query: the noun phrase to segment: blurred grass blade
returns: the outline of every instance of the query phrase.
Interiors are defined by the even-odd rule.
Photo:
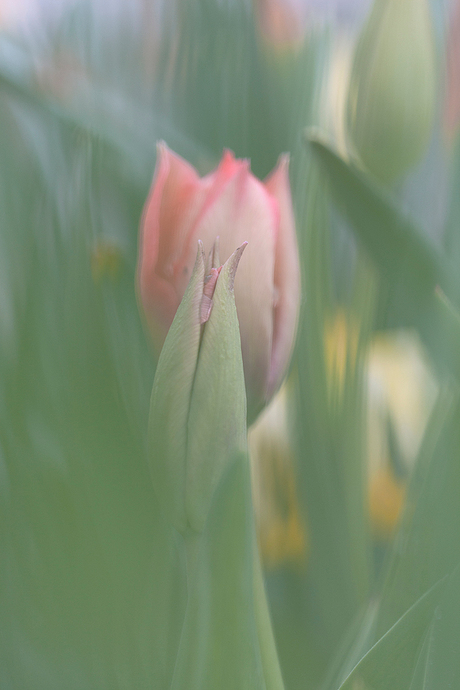
[[[430,643],[426,654],[423,690],[437,690],[441,688],[453,688],[460,687],[460,656],[459,652],[460,642],[460,566],[457,566],[448,581],[440,602],[435,611],[430,633]]]
[[[405,513],[395,542],[382,596],[377,626],[377,634],[381,635],[403,612],[410,605],[438,580],[453,571],[458,562],[458,536],[460,532],[460,465],[459,461],[460,445],[460,404],[450,391],[446,391],[441,395],[428,426],[408,492]]]
[[[418,657],[427,629],[440,596],[444,581],[440,581],[417,601],[367,653],[340,687],[340,690],[356,690],[356,688],[372,688],[372,690],[407,690],[411,682],[417,662]]]
[[[382,189],[354,165],[345,161],[316,133],[309,133],[308,138],[311,148],[330,184],[332,196],[350,224],[358,239],[376,264],[385,287],[390,288],[393,296],[387,309],[388,326],[413,326],[425,306],[431,299],[436,286],[440,285],[445,292],[450,293],[450,280],[441,258],[436,249],[415,227],[410,220],[403,216]]]
[[[354,277],[352,295],[341,303],[335,300],[330,246],[332,233],[329,212],[329,196],[316,166],[308,165],[298,184],[303,183],[305,199],[305,212],[299,234],[305,299],[302,305],[295,364],[297,377],[296,396],[296,421],[299,491],[308,526],[309,544],[308,585],[314,593],[313,611],[304,613],[308,622],[320,620],[320,635],[314,626],[318,647],[326,655],[330,655],[361,608],[365,606],[372,578],[364,483],[364,444],[360,444],[363,427],[363,364],[373,310],[371,285],[362,262]]]

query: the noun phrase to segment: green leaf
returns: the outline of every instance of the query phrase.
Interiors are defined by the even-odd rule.
[[[213,304],[209,319],[203,326],[200,322],[200,312],[205,276],[203,245],[199,243],[198,255],[190,281],[167,335],[160,355],[153,385],[149,421],[150,451],[150,465],[155,489],[165,514],[176,529],[183,534],[190,528],[198,532],[203,529],[214,491],[230,459],[238,452],[245,452],[247,444],[246,411],[246,398],[239,328],[233,290],[234,275],[245,244],[235,251],[221,269],[213,297]]]
[[[386,192],[351,162],[345,162],[317,133],[309,133],[308,138],[312,150],[328,179],[333,199],[348,221],[358,240],[367,251],[379,270],[383,285],[389,292],[384,316],[389,326],[400,326],[413,325],[433,298],[435,288],[438,284],[446,293],[450,294],[450,280],[442,259],[436,249],[417,229],[412,222],[401,214]]]
[[[254,538],[248,457],[243,454],[234,458],[215,493],[203,533],[192,537],[196,541],[189,550],[195,553],[188,560],[188,566],[191,571],[189,595],[185,618],[171,690],[265,690],[264,674],[255,615],[253,556]]]
[[[209,320],[205,323],[194,380],[187,423],[187,469],[186,512],[191,527],[199,532],[203,528],[214,491],[231,459],[237,452],[247,452],[246,396],[239,326],[233,290],[234,275],[245,244],[234,252],[221,269],[213,297],[213,305]]]
[[[306,191],[305,212],[299,232],[304,273],[303,278],[304,299],[302,303],[295,365],[296,381],[296,438],[298,461],[299,492],[308,527],[309,550],[308,585],[314,592],[314,606],[303,614],[319,649],[328,655],[338,645],[351,621],[366,603],[372,575],[364,477],[366,458],[361,440],[364,426],[363,381],[365,354],[368,342],[373,304],[373,291],[361,256],[348,311],[342,309],[345,300],[338,305],[333,294],[333,272],[330,249],[331,231],[328,209],[330,197],[316,165],[311,165],[302,181]],[[338,368],[330,355],[339,337],[343,360]],[[322,634],[317,633],[318,619]]]
[[[375,183],[362,171],[336,154],[317,134],[309,134],[310,145],[329,181],[333,198],[349,223],[358,240],[368,253],[377,267],[380,278],[379,304],[377,311],[377,327],[416,327],[440,372],[460,379],[460,335],[459,320],[456,316],[458,300],[455,273],[450,263],[410,220],[401,214],[386,192]]]
[[[416,666],[419,653],[442,588],[443,581],[440,581],[417,601],[368,652],[361,660],[341,686],[339,690],[405,690],[409,687]]]
[[[165,514],[177,530],[182,533],[189,527],[186,505],[187,461],[187,428],[201,336],[200,309],[205,273],[205,267],[202,246],[198,250],[196,262],[189,283],[164,342],[159,359],[153,384],[149,418],[150,464],[154,487]]]
[[[457,567],[447,581],[446,587],[439,605],[436,607],[430,632],[430,640],[425,663],[424,683],[419,690],[437,690],[441,688],[455,688],[460,686],[460,595],[460,566]]]

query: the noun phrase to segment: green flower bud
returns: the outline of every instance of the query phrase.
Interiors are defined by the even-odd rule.
[[[386,183],[391,182],[401,176],[419,161],[428,144],[434,115],[436,78],[435,67],[435,47],[428,0],[376,0],[357,44],[350,80],[347,108],[347,126],[351,143],[364,164],[377,178]]]
[[[212,251],[206,271],[203,244],[199,243],[198,255],[190,281],[168,333],[161,352],[153,385],[149,423],[151,472],[158,498],[166,516],[178,531],[185,535],[190,529],[199,532],[203,529],[215,489],[229,464],[242,452],[247,452],[246,423],[246,398],[239,329],[233,290],[234,276],[246,242],[219,269],[216,248]]]

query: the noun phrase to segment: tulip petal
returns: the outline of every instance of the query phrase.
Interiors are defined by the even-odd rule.
[[[456,1],[451,15],[447,43],[447,85],[445,101],[445,109],[444,116],[447,133],[453,138],[457,131],[460,123],[460,3]]]
[[[242,244],[245,240],[249,243],[240,263],[235,284],[235,291],[248,396],[248,407],[251,412],[264,404],[266,397],[266,384],[269,373],[273,326],[273,289],[275,241],[278,216],[277,202],[270,196],[264,186],[249,172],[247,161],[237,161],[238,167],[235,174],[219,187],[219,192],[212,202],[207,202],[194,231],[194,236],[202,240],[207,251],[212,245],[217,234],[220,239],[220,257],[225,260],[229,257],[235,245]]]
[[[139,272],[140,297],[155,344],[159,350],[189,281],[195,254],[196,240],[190,254],[184,262],[184,244],[195,219],[205,199],[206,189],[194,168],[179,156],[174,153],[161,141],[157,147],[157,164],[151,190],[145,205],[141,225]]]
[[[289,155],[282,155],[279,160],[277,167],[265,181],[265,186],[269,193],[278,200],[280,214],[279,229],[276,240],[274,278],[276,297],[274,309],[273,332],[273,340],[269,375],[266,394],[268,401],[282,383],[292,352],[298,320],[298,314],[300,295],[300,270],[293,208],[291,198],[288,170],[289,162]]]

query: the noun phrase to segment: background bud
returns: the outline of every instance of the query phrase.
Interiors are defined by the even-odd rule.
[[[428,0],[375,0],[370,14],[358,41],[350,80],[347,109],[347,125],[351,143],[364,164],[377,178],[386,183],[397,179],[418,162],[428,143],[433,120],[435,99],[435,61],[434,42]]]

